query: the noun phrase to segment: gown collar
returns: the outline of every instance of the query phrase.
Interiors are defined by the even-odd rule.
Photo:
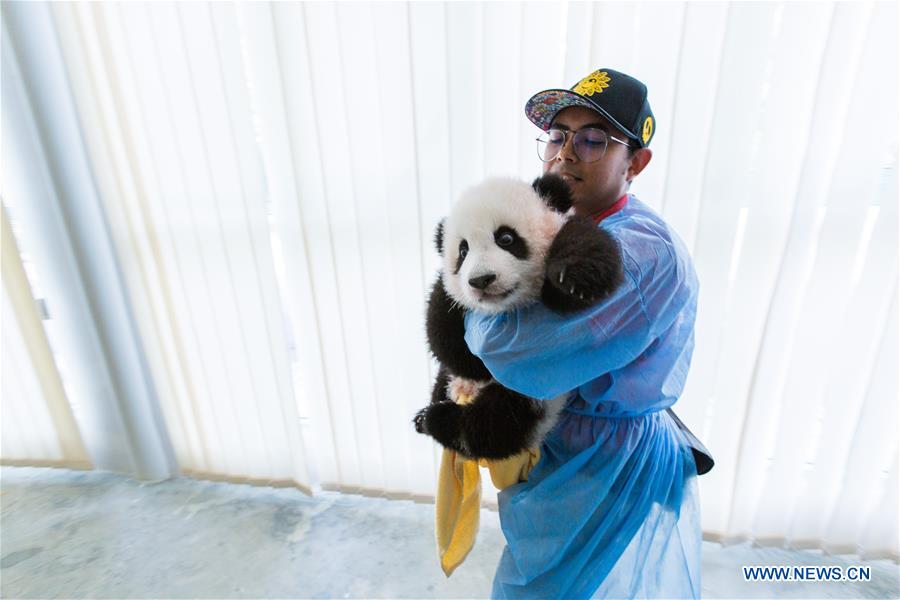
[[[624,208],[628,200],[628,194],[626,193],[613,204],[594,219],[594,224],[599,224],[602,220]]]

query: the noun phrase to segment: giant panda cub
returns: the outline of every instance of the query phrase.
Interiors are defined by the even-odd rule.
[[[470,310],[498,314],[540,301],[559,314],[582,310],[607,297],[620,283],[624,276],[618,242],[586,218],[567,215],[573,201],[567,184],[558,176],[546,175],[529,184],[514,179],[490,179],[467,190],[436,229],[435,242],[443,263],[427,304],[426,325],[429,348],[440,364],[430,403],[413,419],[417,432],[432,436],[440,444],[470,458],[504,459],[539,444],[553,425],[568,395],[541,402],[510,390],[494,380],[482,361],[469,351],[464,339],[464,316]],[[464,404],[455,402],[461,392],[474,399]]]

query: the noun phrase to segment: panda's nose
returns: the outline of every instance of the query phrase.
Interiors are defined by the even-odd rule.
[[[482,276],[474,277],[469,279],[469,284],[473,287],[477,289],[483,290],[496,280],[496,274],[487,274]]]

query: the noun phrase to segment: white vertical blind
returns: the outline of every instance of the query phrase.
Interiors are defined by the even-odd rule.
[[[311,485],[291,381],[290,366],[265,212],[265,184],[254,136],[247,90],[241,71],[229,67],[241,56],[233,9],[225,13],[208,4],[166,5],[129,4],[53,5],[92,162],[97,168],[98,185],[107,208],[110,226],[122,257],[131,298],[158,386],[162,406],[179,463],[185,471],[216,476]]]
[[[424,294],[421,238],[416,179],[408,166],[414,162],[415,133],[410,96],[409,53],[396,31],[408,31],[405,5],[366,15],[366,5],[248,5],[241,8],[247,19],[266,22],[270,17],[275,29],[254,29],[247,47],[265,46],[274,38],[285,84],[289,145],[293,154],[293,171],[280,175],[300,182],[299,195],[291,201],[298,203],[307,236],[312,277],[308,284],[317,300],[320,343],[324,350],[328,397],[315,397],[314,402],[329,404],[317,412],[330,414],[334,454],[321,466],[335,469],[323,474],[323,484],[348,488],[384,489],[389,493],[434,494],[432,444],[414,433],[408,423],[412,413],[427,396],[428,372],[420,318]],[[277,87],[256,89],[259,97],[271,96]],[[259,111],[264,131],[274,131],[265,124],[270,114]]]
[[[121,283],[117,262],[82,141],[78,119],[48,6],[44,4],[13,4],[3,10],[2,63],[2,189],[4,205],[12,209],[13,230],[19,235],[31,284],[40,296],[45,330],[73,412],[92,463],[98,468],[125,472],[148,480],[169,476],[174,466],[153,394],[153,384],[141,359],[139,344]],[[41,341],[27,339],[29,346]],[[28,401],[41,402],[39,396]]]
[[[894,3],[293,3],[181,4],[168,2],[53,6],[86,133],[179,460],[185,470],[400,495],[431,496],[435,488],[436,446],[413,432],[409,418],[427,401],[434,368],[425,351],[423,305],[437,265],[431,231],[461,190],[488,175],[510,174],[530,179],[540,172],[532,141],[538,131],[523,117],[523,104],[536,90],[569,86],[596,67],[618,68],[647,82],[658,125],[653,160],[631,190],[662,213],[691,249],[702,285],[694,359],[685,394],[675,409],[715,453],[717,468],[701,480],[704,531],[709,536],[897,557],[897,9]]]
[[[4,205],[0,213],[2,228],[2,335],[2,389],[0,393],[0,455],[5,465],[20,462],[80,468],[89,468],[91,464],[86,452],[60,377],[52,352],[42,325],[42,318],[32,292]]]
[[[698,322],[697,363],[704,365],[690,382],[706,387],[699,399],[706,404],[706,438],[726,467],[703,480],[705,528],[728,537],[807,546],[821,543],[837,491],[835,483],[857,417],[862,387],[867,380],[875,354],[870,349],[889,319],[887,309],[896,290],[896,186],[896,154],[896,77],[896,50],[890,5],[764,5],[757,9],[732,4],[735,35],[727,36],[722,73],[761,71],[760,92],[749,97],[720,78],[719,92],[735,94],[719,107],[710,154],[735,149],[727,159],[747,167],[729,171],[711,155],[695,252],[705,300]],[[750,46],[735,37],[769,30],[769,43],[752,46],[761,49],[753,62],[741,62]],[[864,222],[871,217],[885,240],[877,253],[865,237]],[[877,288],[863,289],[853,266],[859,253]],[[897,453],[896,433],[882,438],[888,445],[878,462]],[[730,243],[741,226],[739,215],[745,215],[743,245]],[[847,82],[831,87],[830,74],[844,73]],[[886,127],[871,128],[871,114],[882,115]],[[889,393],[880,402],[897,403],[896,387]],[[728,135],[750,142],[737,148]],[[761,19],[749,32],[741,29],[753,19]]]

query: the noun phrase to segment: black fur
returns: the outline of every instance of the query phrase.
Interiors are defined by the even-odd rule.
[[[530,250],[526,241],[518,233],[515,229],[507,226],[501,226],[495,231],[494,236],[495,243],[501,248],[521,260],[527,260],[530,254]],[[509,235],[512,239],[512,243],[505,245],[501,244],[504,235]]]
[[[458,248],[458,252],[457,261],[455,267],[454,274],[458,273],[463,263],[468,252],[468,244],[466,240],[461,240]]]
[[[426,328],[430,349],[441,365],[432,392],[431,403],[417,413],[413,420],[417,432],[430,435],[444,446],[473,458],[504,459],[526,449],[534,440],[536,431],[545,415],[543,403],[505,388],[494,380],[481,360],[470,352],[465,342],[464,318],[466,310],[448,295],[439,274],[432,290],[427,307]],[[583,218],[571,217],[554,238],[548,253],[541,299],[551,310],[564,313],[584,309],[608,296],[622,281],[622,263],[618,245],[610,235]],[[573,205],[567,183],[557,176],[545,176],[533,182],[533,187],[552,209],[565,212]],[[457,404],[447,397],[447,386],[454,375],[484,385],[470,404]],[[435,237],[437,248],[442,252],[443,222],[437,226]]]
[[[434,234],[434,241],[436,249],[439,255],[443,256],[443,232],[444,220],[441,220],[437,225]]]
[[[535,179],[532,185],[533,189],[543,198],[549,207],[561,213],[567,212],[573,204],[570,188],[563,178],[552,174],[548,174]]]
[[[431,404],[445,401],[449,401],[450,399],[447,395],[447,387],[450,381],[451,374],[445,366],[441,365],[435,380],[432,390]]]
[[[433,286],[428,304],[426,318],[426,330],[428,342],[432,353],[445,369],[456,375],[477,381],[488,381],[493,377],[480,359],[470,352],[464,338],[464,318],[466,309],[454,301],[447,293],[439,274]]]
[[[464,408],[462,423],[463,439],[467,455],[492,459],[501,459],[514,455],[527,447],[544,414],[544,408],[540,402],[517,393],[494,381],[481,390],[476,401]]]
[[[548,252],[546,274],[540,298],[549,309],[562,313],[571,312],[587,308],[605,298],[621,284],[624,275],[618,243],[608,232],[595,226],[588,218],[572,217],[564,225],[554,239]]]
[[[431,436],[443,446],[456,451],[466,456],[473,456],[467,452],[464,440],[465,435],[463,431],[464,407],[451,400],[446,400],[437,402],[433,402],[418,412],[413,420],[417,432]]]
[[[491,382],[481,390],[476,401],[468,405],[461,405],[448,400],[433,403],[418,413],[415,420],[417,431],[430,435],[441,444],[466,456],[498,460],[509,457],[523,450],[531,439],[524,434],[534,432],[544,414],[544,408],[540,402],[512,391],[495,382]]]

